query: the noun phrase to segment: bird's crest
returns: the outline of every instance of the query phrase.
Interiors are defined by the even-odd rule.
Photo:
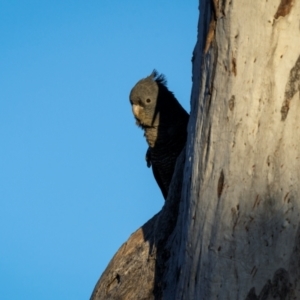
[[[166,78],[163,74],[159,74],[157,71],[157,70],[154,69],[152,72],[152,74],[150,75],[153,79],[154,80],[159,84],[166,86],[167,86],[167,82]]]

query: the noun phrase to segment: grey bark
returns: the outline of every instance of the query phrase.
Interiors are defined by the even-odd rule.
[[[218,1],[200,0],[200,15],[198,27],[198,38],[193,57],[193,84],[191,100],[191,114],[188,130],[188,138],[186,150],[178,163],[173,179],[169,197],[162,211],[137,232],[143,232],[137,243],[128,239],[133,251],[117,261],[116,257],[123,251],[118,252],[100,279],[91,299],[243,299],[247,300],[278,299],[300,299],[300,149],[299,145],[300,127],[300,0],[247,1],[222,0]],[[130,294],[126,293],[126,283],[133,280],[137,283]],[[136,269],[145,271],[128,274],[134,264]],[[116,283],[113,288],[106,292],[111,281]],[[120,262],[123,258],[128,259],[128,264]]]

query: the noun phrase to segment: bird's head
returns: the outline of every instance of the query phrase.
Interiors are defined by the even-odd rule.
[[[132,89],[130,93],[130,102],[132,106],[132,110],[138,126],[140,126],[144,129],[148,127],[153,127],[158,126],[161,110],[161,103],[159,95],[162,85],[166,90],[166,82],[164,76],[159,74],[154,70],[151,75],[137,82],[137,83]]]

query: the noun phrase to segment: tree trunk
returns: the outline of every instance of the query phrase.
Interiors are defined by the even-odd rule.
[[[143,233],[136,245],[131,240],[132,252],[123,256],[118,252],[100,279],[91,299],[243,299],[248,300],[261,299],[300,299],[300,149],[298,139],[300,135],[300,45],[300,0],[242,0],[238,1],[230,0],[200,0],[200,15],[198,31],[198,39],[193,56],[193,83],[188,141],[186,150],[178,161],[168,199],[162,211],[140,229]],[[125,260],[135,259],[136,265],[120,263]],[[126,287],[131,287],[131,294],[126,293]],[[113,288],[108,289],[110,281],[114,282]],[[125,283],[133,281],[137,283],[133,286]],[[143,271],[129,273],[131,269]]]

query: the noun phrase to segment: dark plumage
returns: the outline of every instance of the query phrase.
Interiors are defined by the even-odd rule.
[[[149,147],[146,154],[147,167],[152,166],[154,176],[162,192],[165,199],[167,198],[169,187],[173,174],[177,158],[185,145],[187,136],[187,126],[189,115],[183,108],[172,93],[168,89],[166,85],[166,80],[164,76],[159,74],[154,70],[151,75],[137,82],[130,93],[130,101],[137,125],[143,129]]]

